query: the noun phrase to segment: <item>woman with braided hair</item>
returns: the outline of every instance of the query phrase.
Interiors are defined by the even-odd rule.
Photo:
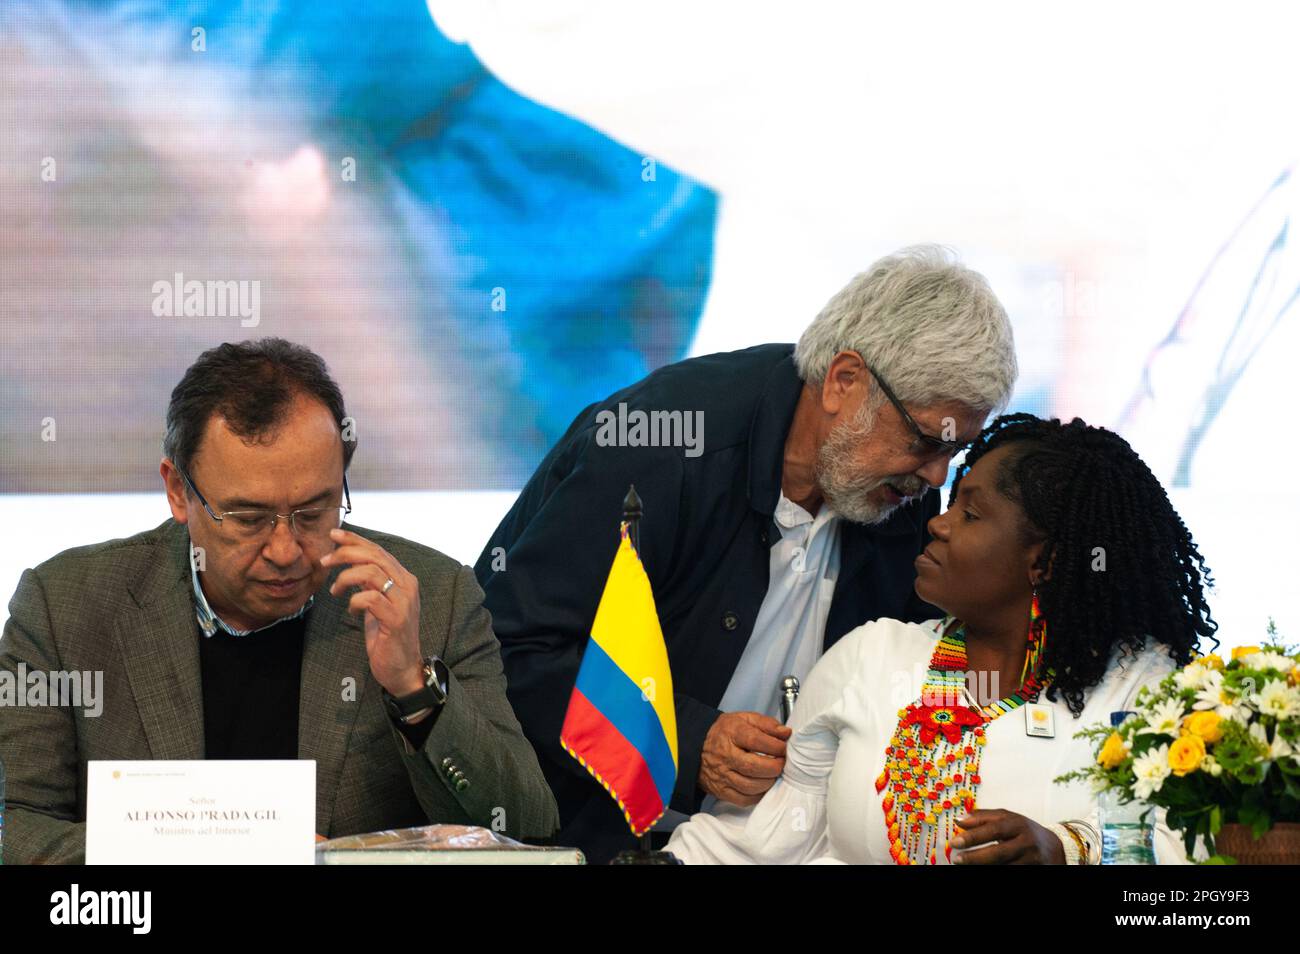
[[[1203,590],[1213,582],[1193,539],[1155,476],[1121,437],[1103,428],[1018,414],[999,417],[977,437],[957,471],[946,510],[928,524],[933,540],[916,562],[916,592],[948,615],[921,625],[883,618],[863,625],[834,645],[812,671],[796,706],[783,777],[755,807],[694,816],[675,831],[668,848],[688,863],[815,862],[924,864],[1097,863],[1100,850],[1095,796],[1085,783],[1055,784],[1053,779],[1090,761],[1089,743],[1073,737],[1079,725],[1106,721],[1112,712],[1132,709],[1137,692],[1191,659],[1216,629]],[[1156,848],[1160,863],[1186,862],[1181,841],[1156,813]]]

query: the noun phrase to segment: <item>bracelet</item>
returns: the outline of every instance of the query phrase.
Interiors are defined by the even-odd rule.
[[[1079,855],[1078,865],[1086,865],[1088,862],[1088,848],[1082,836],[1076,828],[1070,822],[1066,822],[1061,825],[1077,843]]]
[[[1070,865],[1078,865],[1087,863],[1083,860],[1086,856],[1086,850],[1083,840],[1074,830],[1064,823],[1056,823],[1045,826],[1056,835],[1061,842],[1064,850],[1065,864]]]
[[[1088,822],[1077,819],[1071,819],[1062,824],[1083,843],[1082,857],[1079,863],[1085,865],[1099,865],[1101,860],[1101,838],[1096,828]]]
[[[434,712],[435,707],[427,706],[419,710],[408,715],[400,716],[399,719],[401,726],[413,727],[426,716]]]

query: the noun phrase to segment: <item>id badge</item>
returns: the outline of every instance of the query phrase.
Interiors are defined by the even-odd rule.
[[[1028,703],[1024,706],[1026,735],[1033,737],[1053,738],[1055,734],[1054,727],[1054,710],[1052,706],[1039,703]]]

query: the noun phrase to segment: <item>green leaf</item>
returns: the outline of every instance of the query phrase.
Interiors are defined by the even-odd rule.
[[[1239,822],[1251,828],[1253,838],[1260,838],[1271,826],[1271,817],[1269,812],[1257,803],[1259,798],[1259,792],[1252,790],[1247,792],[1239,811]]]

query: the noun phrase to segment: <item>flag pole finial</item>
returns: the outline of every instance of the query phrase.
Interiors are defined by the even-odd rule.
[[[630,521],[639,520],[643,512],[643,507],[641,499],[637,493],[634,484],[630,484],[629,489],[623,503],[623,513],[624,519]]]

